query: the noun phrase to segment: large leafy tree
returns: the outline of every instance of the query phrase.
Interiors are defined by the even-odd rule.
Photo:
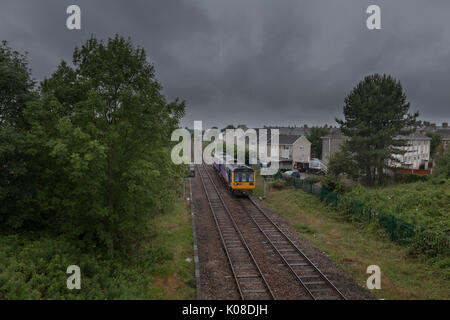
[[[365,173],[365,177],[368,184],[372,185],[383,180],[384,170],[389,167],[391,163],[397,161],[394,155],[403,153],[400,147],[405,145],[406,141],[395,138],[400,134],[408,134],[412,132],[418,113],[413,114],[409,113],[410,104],[406,101],[406,96],[399,81],[387,75],[374,74],[366,77],[356,86],[346,98],[343,110],[345,119],[335,119],[340,125],[343,134],[351,138],[343,146],[343,150],[351,153],[358,169]]]
[[[0,124],[7,122],[11,125],[14,125],[21,121],[25,104],[32,96],[32,90],[35,84],[32,78],[25,55],[11,49],[6,41],[3,41],[0,45]]]
[[[65,166],[70,166],[65,170],[83,169],[81,176],[90,175],[90,191],[85,191],[80,187],[79,191],[90,206],[77,208],[73,214],[81,214],[84,220],[78,224],[85,227],[79,231],[80,236],[99,240],[113,250],[124,243],[133,243],[134,238],[145,233],[149,215],[165,211],[169,206],[178,184],[179,168],[174,166],[170,159],[170,134],[179,125],[179,120],[184,113],[184,102],[175,101],[168,104],[161,93],[161,85],[156,81],[153,66],[147,62],[146,51],[142,48],[134,47],[129,39],[116,36],[105,43],[94,38],[89,39],[81,48],[76,48],[73,57],[73,69],[63,62],[51,78],[44,81],[41,86],[43,95],[55,96],[63,111],[58,128],[69,133],[66,141],[58,139],[50,146],[57,157],[61,157]],[[82,183],[85,179],[64,175],[68,185],[74,182],[69,179],[74,178],[77,183]],[[77,137],[81,141],[86,140],[81,151],[76,143]],[[57,197],[64,197],[66,190],[62,189]]]
[[[34,95],[33,89],[35,84],[32,78],[25,55],[10,48],[7,42],[3,41],[0,46],[0,227],[8,229],[21,226],[25,217],[31,217],[33,213],[31,208],[34,180],[30,175],[30,154],[26,152],[27,140],[23,132],[27,126],[24,120],[24,113],[27,102],[33,99]]]
[[[430,156],[433,158],[439,150],[439,149],[442,144],[442,138],[440,134],[433,132],[427,132],[426,135],[427,136],[431,138],[430,149]]]
[[[174,165],[170,160],[171,132],[177,127],[184,112],[184,102],[177,101],[167,102],[161,92],[161,86],[155,78],[154,67],[148,62],[145,50],[132,44],[130,40],[116,36],[104,42],[92,38],[74,52],[72,66],[63,61],[52,75],[41,83],[38,97],[29,100],[21,112],[25,127],[16,133],[23,156],[20,160],[26,164],[24,175],[30,183],[31,193],[22,201],[8,201],[12,205],[5,212],[5,221],[17,228],[33,225],[52,234],[64,235],[85,248],[94,246],[108,248],[112,254],[119,249],[128,252],[137,247],[140,241],[148,234],[149,218],[153,215],[166,212],[171,206],[172,200],[179,188],[182,168]],[[8,147],[2,134],[0,151]],[[6,182],[3,190],[10,190],[10,183]],[[9,167],[13,168],[15,161],[10,161]],[[24,216],[23,208],[28,208]]]

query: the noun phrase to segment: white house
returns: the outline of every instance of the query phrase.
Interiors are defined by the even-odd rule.
[[[279,165],[280,169],[293,169],[297,163],[302,163],[309,162],[310,158],[311,150],[311,142],[303,135],[279,135]]]
[[[406,140],[408,146],[399,147],[407,152],[403,155],[392,155],[400,161],[400,163],[391,163],[392,166],[411,169],[427,169],[430,158],[430,150],[431,138],[430,138],[419,133],[413,133],[409,135],[399,135],[394,139],[399,139]],[[322,148],[322,161],[327,164],[331,155],[341,150],[342,144],[350,138],[341,133],[339,129],[337,129],[322,138],[323,143]]]
[[[431,138],[418,133],[414,133],[407,136],[397,136],[396,139],[406,140],[408,145],[400,148],[406,151],[403,155],[395,155],[393,156],[401,162],[392,165],[399,167],[413,169],[428,169],[428,163],[430,160],[430,154]]]

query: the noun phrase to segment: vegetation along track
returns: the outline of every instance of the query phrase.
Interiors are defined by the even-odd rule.
[[[197,167],[206,196],[219,234],[232,271],[236,286],[240,296],[243,300],[272,299],[276,299],[252,253],[241,233],[212,178],[203,164]]]

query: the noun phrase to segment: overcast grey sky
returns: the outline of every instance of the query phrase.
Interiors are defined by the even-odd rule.
[[[170,100],[178,97],[187,101],[186,116],[182,123],[192,128],[194,120],[203,120],[205,126],[224,126],[230,123],[260,126],[265,124],[298,125],[334,124],[334,117],[341,117],[344,98],[364,76],[373,73],[389,73],[401,81],[411,104],[411,111],[420,110],[421,119],[439,123],[450,120],[450,0],[444,0],[282,0],[102,0],[38,0],[0,0],[0,39],[8,41],[13,48],[27,52],[34,77],[39,81],[53,72],[62,59],[70,62],[74,47],[83,43],[91,35],[104,39],[117,33],[132,38],[133,42],[145,48],[151,62],[155,65],[158,80],[162,83],[166,97]],[[71,4],[80,5],[82,12],[82,31],[69,31],[66,27],[66,7]],[[382,30],[368,30],[366,26],[366,9],[371,3],[381,6]]]

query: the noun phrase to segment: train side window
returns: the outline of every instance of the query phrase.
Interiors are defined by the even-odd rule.
[[[249,173],[249,180],[248,178],[249,182],[253,182],[253,177],[254,179],[253,174],[254,173]]]

